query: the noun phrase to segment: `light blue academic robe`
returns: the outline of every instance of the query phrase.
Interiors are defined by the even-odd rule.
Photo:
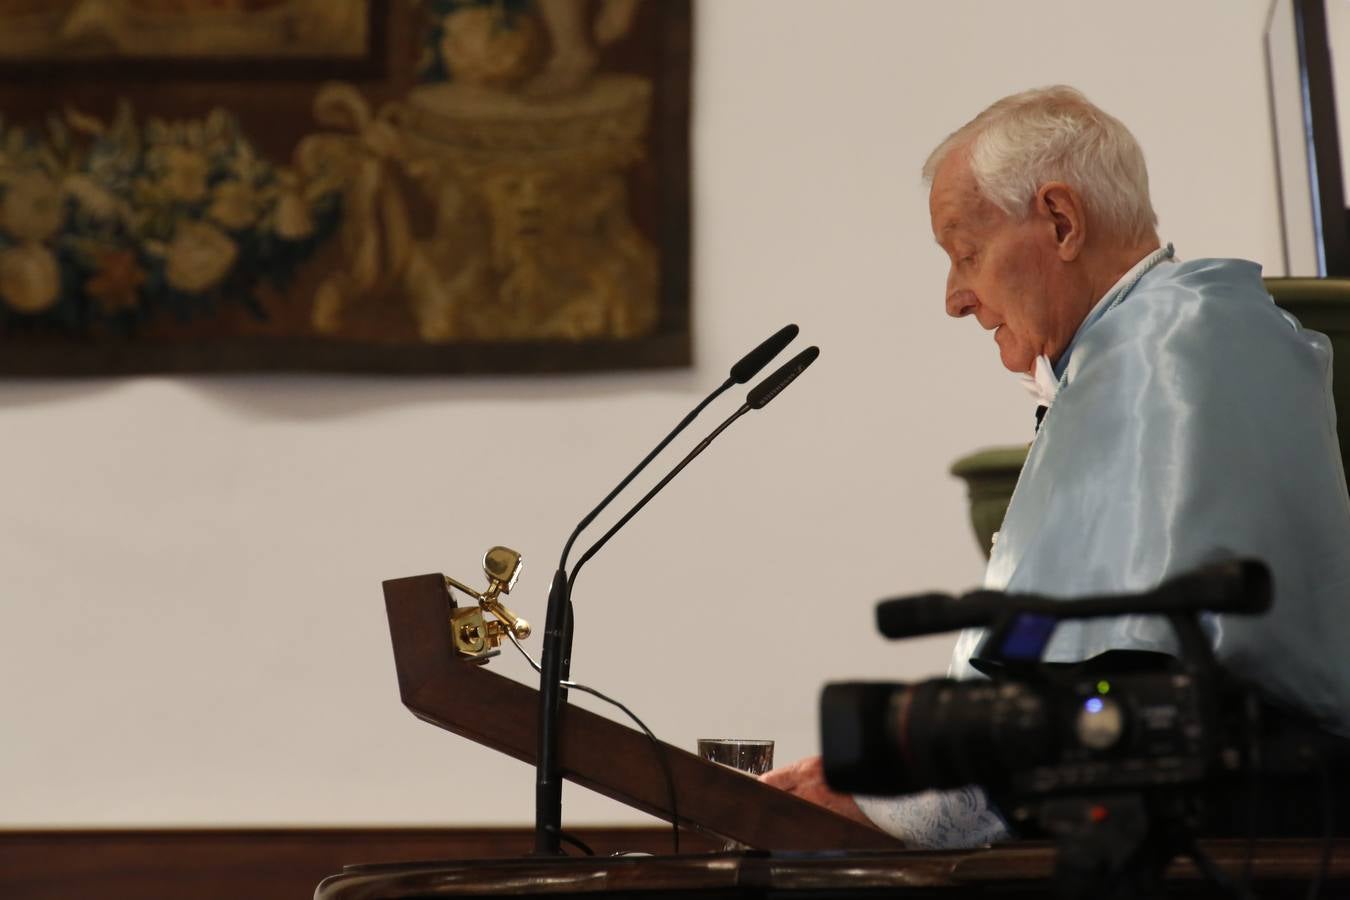
[[[1080,332],[1064,367],[1061,387],[1031,448],[992,554],[984,583],[991,589],[1071,595],[1141,591],[1222,555],[1254,556],[1268,562],[1274,578],[1274,607],[1263,617],[1213,616],[1206,623],[1220,664],[1254,683],[1271,701],[1309,714],[1325,728],[1350,737],[1350,506],[1335,427],[1329,340],[1322,334],[1301,329],[1265,292],[1257,264],[1235,260],[1200,260],[1160,266],[1147,273],[1123,301]],[[1048,662],[1078,662],[1110,649],[1177,650],[1171,629],[1155,616],[1061,623],[1046,652]],[[962,634],[953,658],[956,677],[970,677],[969,659],[983,635]]]
[[[1350,737],[1350,505],[1338,444],[1331,390],[1332,352],[1326,336],[1302,328],[1273,304],[1260,279],[1260,267],[1248,261],[1207,259],[1157,265],[1119,303],[1094,310],[1058,364],[1059,390],[1033,443],[991,556],[985,587],[1066,596],[1140,591],[1223,555],[1255,556],[1267,562],[1274,576],[1274,606],[1265,617],[1211,616],[1204,622],[1221,665],[1252,682],[1272,702],[1307,714],[1329,730]],[[975,789],[893,800],[860,799],[860,805],[879,825],[922,846],[967,846],[1000,837],[1002,823]],[[1131,616],[1060,624],[1046,651],[1047,661],[1074,663],[1112,649],[1177,650],[1170,627],[1158,617]],[[963,632],[953,654],[952,675],[975,677],[968,660],[979,652],[983,631]]]

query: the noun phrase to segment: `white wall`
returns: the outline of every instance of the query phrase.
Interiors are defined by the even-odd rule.
[[[824,351],[817,365],[771,407],[727,434],[596,559],[578,585],[575,677],[621,696],[664,738],[690,747],[698,736],[774,737],[783,761],[814,751],[816,691],[829,678],[928,676],[944,668],[949,639],[889,645],[872,634],[872,602],[891,593],[971,587],[982,575],[960,484],[945,473],[951,459],[980,446],[1030,439],[1031,405],[1001,368],[987,333],[942,315],[943,258],[932,242],[918,169],[931,146],[989,102],[1018,88],[1072,82],[1135,129],[1150,162],[1163,233],[1185,257],[1235,254],[1278,265],[1280,250],[1260,35],[1266,0],[1151,0],[1119,5],[1068,0],[704,0],[697,11],[695,311],[698,366],[682,373],[542,379],[168,378],[0,382],[0,826],[417,823],[526,823],[532,815],[531,771],[416,720],[399,705],[379,584],[383,578],[441,570],[478,584],[481,552],[499,542],[524,551],[529,565],[511,601],[523,616],[540,620],[554,554],[573,523],[747,348],[789,320]],[[580,788],[568,788],[564,815],[571,823],[645,820]],[[494,668],[527,679],[524,663],[504,656]]]

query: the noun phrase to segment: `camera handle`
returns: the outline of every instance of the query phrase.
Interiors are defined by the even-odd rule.
[[[1015,607],[992,616],[982,648],[981,662],[1011,673],[1031,674],[1039,667],[1045,650],[1059,621],[1069,618],[1093,618],[1121,614],[1115,612],[1084,616],[1075,614],[1072,602],[1066,601],[1071,615],[1053,617],[1040,611],[1032,612]],[[1161,613],[1168,621],[1178,641],[1178,660],[1184,671],[1193,676],[1208,679],[1217,677],[1220,670],[1209,641],[1199,623],[1198,611],[1181,610]]]

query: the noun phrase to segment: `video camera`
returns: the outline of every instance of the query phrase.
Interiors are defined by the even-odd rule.
[[[990,628],[982,657],[975,663],[991,680],[936,679],[913,684],[855,682],[826,685],[821,700],[821,728],[825,775],[832,788],[849,792],[886,795],[978,784],[992,793],[1020,800],[1067,791],[1137,788],[1198,782],[1218,767],[1230,769],[1240,765],[1243,735],[1232,730],[1232,715],[1242,715],[1240,691],[1222,677],[1197,617],[1202,612],[1259,614],[1270,607],[1271,585],[1268,569],[1257,561],[1236,561],[1213,565],[1171,580],[1145,594],[1064,600],[980,590],[959,598],[929,595],[884,601],[877,608],[878,629],[890,639],[982,626]],[[1155,612],[1170,619],[1181,649],[1180,657],[1114,650],[1081,665],[1044,664],[1040,661],[1057,624],[1063,620]]]
[[[1149,892],[1157,889],[1165,866],[1176,854],[1189,854],[1214,881],[1227,882],[1194,843],[1216,785],[1262,770],[1307,771],[1316,752],[1309,728],[1283,744],[1267,742],[1255,694],[1219,668],[1201,620],[1204,613],[1259,614],[1270,608],[1272,591],[1270,571],[1257,560],[1231,560],[1203,567],[1144,593],[1064,599],[978,590],[959,598],[929,594],[881,602],[876,610],[879,630],[890,639],[979,627],[989,630],[974,664],[989,680],[936,679],[917,683],[844,682],[826,685],[819,704],[825,780],[837,791],[888,796],[977,785],[1022,837],[1049,834],[1059,839],[1056,882],[1067,896],[1101,896],[1101,891]],[[1057,625],[1064,620],[1154,613],[1167,619],[1177,638],[1178,654],[1117,650],[1074,665],[1041,661]]]

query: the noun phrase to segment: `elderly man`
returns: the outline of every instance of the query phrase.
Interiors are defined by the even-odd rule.
[[[1073,595],[1140,591],[1222,555],[1256,556],[1268,562],[1274,575],[1275,606],[1261,619],[1213,616],[1204,623],[1221,664],[1257,686],[1271,704],[1298,711],[1329,731],[1350,737],[1350,513],[1335,429],[1329,342],[1277,310],[1263,286],[1258,264],[1239,260],[1176,261],[1171,245],[1160,246],[1142,151],[1128,130],[1073,89],[1054,86],[1001,99],[940,144],[924,166],[934,237],[950,259],[945,310],[991,329],[1005,367],[1023,376],[1039,398],[1038,430],[991,557],[984,584],[991,589]],[[764,775],[764,780],[925,847],[964,847],[1007,835],[1003,820],[976,788],[893,799],[847,797],[830,791],[823,781],[818,757]],[[1176,651],[1170,628],[1151,616],[1062,623],[1046,651],[1047,662],[1079,662],[1111,650]],[[950,667],[954,677],[974,677],[983,636],[978,630],[959,637]]]

